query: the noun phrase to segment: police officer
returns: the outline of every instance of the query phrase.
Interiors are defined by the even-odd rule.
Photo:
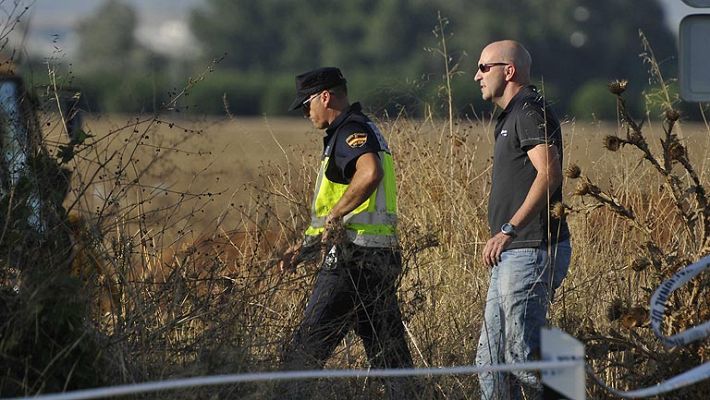
[[[314,192],[311,221],[302,243],[291,247],[283,256],[280,266],[283,271],[291,271],[303,260],[320,254],[321,266],[302,321],[283,355],[283,366],[287,369],[303,369],[320,368],[351,328],[362,340],[372,368],[404,368],[413,366],[405,336],[395,286],[401,270],[401,259],[396,232],[396,187],[392,156],[385,139],[375,124],[363,114],[359,103],[349,104],[346,81],[339,68],[325,67],[296,76],[297,97],[289,109],[301,108],[305,117],[309,118],[315,127],[324,130],[322,161]],[[401,379],[388,381],[386,385],[390,398],[411,398],[407,391],[410,386]],[[291,385],[288,395],[296,397],[305,396],[303,383]]]

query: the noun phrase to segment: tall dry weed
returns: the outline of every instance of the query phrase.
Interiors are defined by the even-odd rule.
[[[571,205],[558,205],[558,213],[570,214],[576,241],[585,240],[577,261],[586,272],[583,280],[576,279],[568,290],[582,292],[574,295],[573,310],[560,316],[560,324],[587,345],[587,360],[592,369],[614,387],[625,390],[652,385],[708,360],[710,349],[704,341],[667,350],[649,329],[649,300],[658,285],[689,264],[708,254],[710,250],[710,211],[704,179],[708,171],[696,169],[688,150],[689,143],[674,132],[679,123],[680,115],[669,98],[663,117],[659,146],[655,146],[644,132],[644,124],[631,116],[623,97],[628,81],[614,81],[609,86],[611,93],[616,96],[623,135],[606,135],[600,145],[611,153],[610,162],[626,166],[606,176],[598,171],[585,172],[576,165],[569,165],[565,175],[576,182]],[[691,281],[672,297],[664,326],[666,336],[706,322],[710,316],[708,277],[707,273]],[[701,398],[708,388],[707,382],[670,394],[679,398]],[[581,296],[591,296],[584,287],[596,290],[597,305]],[[602,390],[592,387],[591,393],[603,399],[611,396]],[[655,60],[649,56],[648,61],[655,66]],[[596,183],[595,179],[603,179],[606,183]]]
[[[236,185],[228,170],[213,171],[210,122],[191,123],[168,113],[179,104],[180,93],[188,93],[191,82],[166,105],[166,115],[137,116],[109,129],[88,132],[83,142],[74,144],[63,165],[73,168],[72,192],[64,206],[79,216],[74,247],[96,275],[90,280],[75,282],[77,292],[85,291],[93,298],[83,315],[83,333],[97,337],[98,352],[105,354],[112,373],[104,378],[107,383],[137,382],[186,376],[260,371],[277,368],[282,347],[300,319],[318,265],[304,265],[293,275],[284,275],[274,267],[284,246],[297,241],[308,223],[310,198],[319,159],[302,148],[275,142],[274,151],[283,155],[283,162],[254,164],[251,183]],[[568,213],[574,245],[571,271],[550,311],[552,321],[585,342],[591,367],[609,383],[620,389],[648,385],[708,359],[708,346],[696,345],[674,350],[663,349],[646,324],[648,296],[660,281],[708,251],[708,213],[705,189],[706,167],[695,170],[690,143],[674,134],[678,121],[672,109],[663,117],[663,133],[657,138],[626,112],[621,81],[611,88],[618,97],[625,135],[609,135],[602,143],[611,152],[602,154],[599,139],[618,128],[601,125],[584,134],[574,121],[563,124],[568,178],[563,189],[568,203],[557,206],[557,213]],[[479,260],[489,234],[486,213],[490,181],[492,138],[490,121],[458,118],[413,120],[401,115],[377,121],[393,149],[398,177],[400,235],[405,267],[399,291],[405,325],[416,366],[426,367],[473,364],[488,281],[488,271]],[[706,274],[673,298],[668,328],[670,333],[708,319]],[[476,376],[424,377],[421,398],[470,399],[479,397]],[[156,395],[151,398],[262,398],[271,392],[268,384],[242,384],[222,387],[199,388]],[[382,395],[380,387],[360,380],[324,381],[312,396],[340,398],[368,398]],[[351,333],[326,365],[335,368],[361,368],[367,364],[364,349]],[[175,160],[178,153],[197,160],[193,180],[181,186],[169,180],[183,166]],[[686,398],[708,390],[705,384],[677,393]],[[443,60],[450,63],[440,20]],[[609,397],[602,390],[589,386],[594,398]],[[55,151],[69,144],[56,140],[47,146]],[[24,386],[26,392],[32,394],[52,388]],[[263,136],[276,138],[266,120]],[[206,190],[197,183],[216,182]],[[206,224],[201,215],[215,215]],[[51,122],[45,135],[52,137]]]

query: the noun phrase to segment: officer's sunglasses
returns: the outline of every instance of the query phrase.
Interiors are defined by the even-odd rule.
[[[310,113],[310,102],[321,94],[323,92],[318,92],[310,97],[302,103],[302,107],[303,113],[305,117],[309,117]]]
[[[489,72],[492,67],[494,66],[509,65],[509,63],[497,62],[492,63],[478,64],[478,69],[481,73],[485,73]]]

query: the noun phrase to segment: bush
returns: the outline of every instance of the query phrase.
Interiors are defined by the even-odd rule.
[[[379,115],[397,116],[403,111],[409,116],[422,116],[424,112],[424,105],[426,101],[426,87],[418,82],[411,82],[399,77],[393,78],[384,74],[373,73],[375,74],[355,74],[347,76],[348,82],[349,98],[351,102],[361,101],[366,111]]]
[[[92,332],[86,327],[87,301],[80,281],[61,272],[49,277],[46,264],[42,281],[38,275],[23,273],[30,282],[20,287],[18,293],[3,287],[0,296],[3,324],[0,330],[2,337],[0,344],[0,364],[3,372],[0,376],[0,389],[4,395],[20,396],[40,390],[44,392],[59,392],[65,390],[100,386],[107,381],[103,367],[106,362]],[[7,270],[8,265],[0,265],[3,270]]]
[[[578,119],[585,120],[591,119],[612,120],[616,120],[616,102],[613,97],[609,96],[609,93],[606,81],[598,80],[593,80],[585,84],[576,91],[572,99],[570,109],[571,114]]]
[[[165,78],[158,73],[150,72],[130,72],[116,76],[100,72],[93,74],[89,74],[78,79],[78,84],[85,95],[90,111],[99,112],[128,113],[150,113],[157,112],[166,100],[168,95],[167,90],[168,84]]]
[[[42,391],[53,392],[76,388],[97,386],[105,382],[102,368],[106,362],[95,339],[97,333],[86,326],[88,298],[78,278],[70,276],[69,265],[71,261],[72,246],[66,222],[66,213],[61,205],[68,190],[68,170],[60,167],[56,160],[43,151],[38,151],[22,170],[22,175],[9,193],[0,193],[1,214],[0,225],[5,227],[0,239],[0,254],[7,255],[0,260],[0,359],[0,394],[21,396]]]
[[[245,115],[255,115],[261,112],[262,97],[265,90],[264,75],[252,73],[243,73],[235,71],[216,71],[207,75],[204,80],[198,82],[188,90],[182,102],[188,106],[188,111],[195,113],[204,113],[218,115],[224,115],[227,111],[232,114]]]
[[[295,97],[295,76],[288,74],[279,74],[270,79],[266,76],[265,83],[265,89],[262,93],[261,104],[261,113],[271,116],[276,115],[294,115],[288,111],[288,107]]]

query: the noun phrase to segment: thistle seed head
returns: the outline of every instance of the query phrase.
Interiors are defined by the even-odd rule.
[[[632,330],[644,324],[648,318],[648,311],[642,307],[635,306],[630,308],[626,314],[621,317],[621,325],[627,329]]]
[[[582,196],[586,195],[590,193],[590,186],[587,182],[583,181],[580,181],[577,185],[574,192],[574,195],[581,196]]]
[[[680,117],[680,112],[674,109],[669,109],[665,111],[665,118],[669,121],[673,122],[677,121]]]
[[[651,263],[647,258],[643,257],[634,260],[631,265],[631,267],[634,271],[639,272],[644,270],[649,267]]]
[[[572,164],[566,168],[564,173],[566,177],[572,179],[576,179],[580,177],[581,173],[581,169],[578,165],[574,164]]]
[[[628,84],[628,80],[622,79],[624,80],[616,80],[608,84],[608,88],[611,93],[615,95],[620,95],[625,91]]]
[[[607,308],[606,312],[606,316],[609,322],[615,321],[621,317],[625,311],[626,307],[624,305],[623,301],[619,298],[615,298],[612,302]]]
[[[567,206],[565,205],[561,202],[556,202],[553,206],[551,210],[551,215],[556,218],[560,219],[564,218],[567,214]]]
[[[616,136],[612,135],[607,135],[604,139],[604,147],[608,150],[614,152],[618,150],[620,150],[619,149],[623,143],[622,139]]]

